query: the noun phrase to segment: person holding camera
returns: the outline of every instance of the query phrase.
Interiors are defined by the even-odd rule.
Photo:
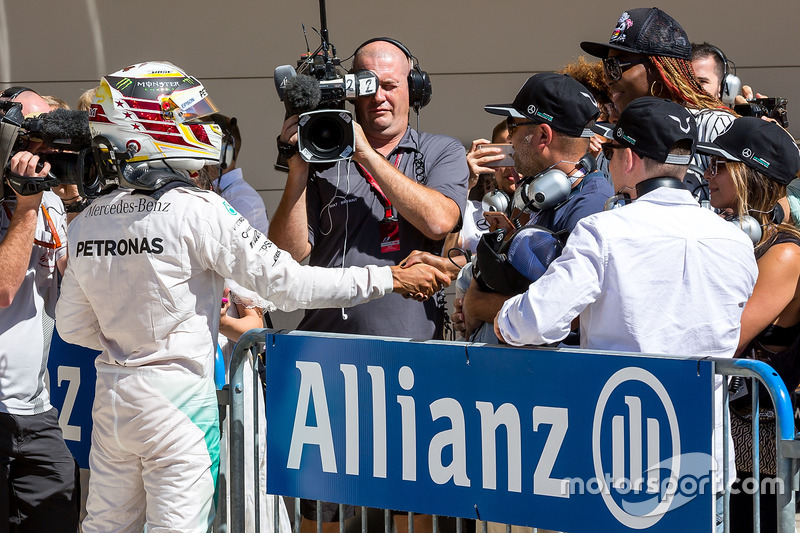
[[[611,141],[603,145],[619,200],[634,201],[580,220],[561,254],[525,293],[507,300],[493,322],[499,339],[516,346],[550,344],[566,337],[575,318],[580,316],[581,348],[624,352],[723,357],[733,357],[739,340],[741,313],[753,290],[758,273],[750,240],[739,228],[698,205],[682,181],[697,146],[697,126],[689,111],[679,104],[658,98],[642,97],[628,104],[614,127],[595,125],[595,130]],[[722,377],[716,377],[714,456],[720,465],[722,458]],[[714,490],[717,495],[717,525],[721,525],[722,469],[713,472]]]
[[[353,305],[396,292],[428,297],[450,281],[430,266],[415,270],[375,266],[328,269],[300,265],[277,247],[216,193],[195,187],[190,177],[207,165],[219,165],[223,131],[209,116],[217,111],[203,85],[180,68],[165,62],[141,62],[104,77],[93,105],[92,124],[96,171],[104,182],[103,193],[70,224],[69,260],[56,313],[58,331],[65,341],[101,351],[94,364],[97,370],[90,463],[91,474],[83,533],[141,532],[146,520],[149,531],[206,532],[214,518],[214,497],[219,459],[219,418],[214,379],[214,363],[224,283],[227,278],[265,298],[268,310]]]
[[[50,165],[40,159],[39,154],[47,150],[42,143],[31,140],[12,156],[4,172],[2,206],[0,212],[0,351],[3,369],[0,375],[0,523],[3,530],[34,533],[45,531],[74,533],[78,529],[79,509],[76,464],[64,441],[56,410],[51,405],[45,377],[52,333],[59,278],[66,265],[66,215],[62,201],[43,186],[33,195],[12,185],[8,178],[14,177],[13,183],[42,180],[50,173]],[[20,102],[24,116],[50,112],[49,104],[31,89],[15,87],[2,92],[0,100]]]
[[[599,114],[599,109],[590,91],[569,76],[553,73],[541,73],[530,77],[516,95],[513,103],[485,106],[486,112],[507,116],[509,140],[513,144],[515,169],[523,178],[517,182],[513,203],[520,212],[530,214],[528,224],[542,226],[566,238],[581,218],[602,210],[613,189],[603,173],[593,167],[594,159],[588,152],[590,139],[594,134],[589,128]],[[457,301],[454,322],[456,330],[464,332],[467,340],[481,327],[479,341],[496,343],[490,323],[508,296],[482,291],[474,279],[461,302]],[[511,230],[515,227],[503,213],[491,213],[500,223],[495,222],[492,229],[499,227]],[[540,193],[549,205],[534,205]]]
[[[367,69],[377,74],[379,84],[376,93],[355,99],[355,152],[351,158],[331,164],[308,164],[297,151],[298,116],[289,117],[283,124],[279,139],[287,152],[289,169],[285,189],[271,222],[269,237],[299,261],[307,257],[310,265],[333,267],[373,264],[395,266],[416,249],[440,255],[446,235],[459,226],[467,196],[468,173],[463,146],[454,138],[420,132],[409,127],[409,114],[412,106],[418,111],[430,98],[430,82],[406,47],[393,39],[379,38],[366,41],[354,53],[352,70]],[[299,325],[299,330],[406,337],[425,340],[442,338],[444,308],[434,299],[418,302],[395,295],[353,308],[308,310]],[[339,521],[337,505],[323,505],[322,522]],[[314,503],[306,502],[303,507],[304,517],[317,519]],[[343,520],[354,513],[349,507]]]
[[[353,158],[330,164],[308,164],[296,150],[298,115],[284,121],[279,140],[291,146],[288,160],[289,170],[285,189],[271,222],[270,237],[297,260],[309,259],[309,264],[328,267],[372,264],[397,265],[413,250],[424,250],[440,255],[444,238],[458,225],[466,202],[468,175],[463,146],[454,138],[419,132],[408,126],[410,107],[422,107],[431,94],[427,73],[422,76],[409,51],[399,42],[382,37],[362,44],[354,53],[353,70],[366,69],[378,75],[379,87],[376,94],[358,97],[354,102],[356,140]],[[441,338],[442,314],[435,301],[417,302],[396,296],[351,309],[324,309],[308,311],[298,327],[303,330],[410,337],[418,339]]]

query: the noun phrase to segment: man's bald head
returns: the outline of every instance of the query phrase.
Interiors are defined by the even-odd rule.
[[[399,65],[407,65],[406,76],[412,68],[412,62],[402,49],[388,41],[382,41],[378,40],[365,45],[358,49],[354,57],[353,64],[354,70],[365,68],[364,63],[369,59],[381,59],[395,62]]]
[[[43,113],[47,113],[51,111],[50,104],[37,93],[31,90],[27,90],[18,94],[13,100],[22,104],[22,111],[24,116],[37,115]]]

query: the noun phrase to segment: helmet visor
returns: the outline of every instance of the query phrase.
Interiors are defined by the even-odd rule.
[[[175,120],[179,122],[195,121],[219,111],[217,107],[209,97],[207,92],[202,85],[198,85],[182,90],[173,91],[170,95],[163,95],[160,97],[162,112],[172,112]]]

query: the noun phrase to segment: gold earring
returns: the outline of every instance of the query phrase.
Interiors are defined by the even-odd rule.
[[[656,80],[651,84],[650,91],[651,96],[655,97],[659,97],[663,91],[663,85],[661,81],[660,80]],[[654,88],[657,83],[659,84],[659,89],[658,94],[655,93]]]

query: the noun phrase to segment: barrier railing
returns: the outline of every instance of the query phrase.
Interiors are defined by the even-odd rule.
[[[244,531],[244,417],[244,399],[244,387],[258,387],[257,378],[246,384],[242,371],[253,346],[266,342],[267,420],[267,492],[273,494],[438,515],[572,531],[668,531],[700,523],[698,530],[713,531],[714,480],[713,453],[708,430],[714,422],[714,375],[753,377],[753,412],[758,412],[758,381],[766,387],[776,408],[778,478],[786,489],[778,495],[778,532],[794,531],[794,492],[797,488],[800,442],[794,440],[794,420],[788,392],[777,374],[766,364],[752,360],[673,357],[574,350],[526,349],[470,344],[252,329],[241,338],[232,356],[230,375],[231,531]],[[723,440],[723,487],[730,485],[728,438]],[[729,435],[727,387],[723,387],[724,431]],[[729,499],[725,491],[725,531],[729,530]],[[755,497],[754,514],[756,522],[761,511]],[[753,443],[759,443],[756,415]],[[367,530],[366,513],[362,513],[362,532]],[[272,522],[278,528],[277,504]]]

